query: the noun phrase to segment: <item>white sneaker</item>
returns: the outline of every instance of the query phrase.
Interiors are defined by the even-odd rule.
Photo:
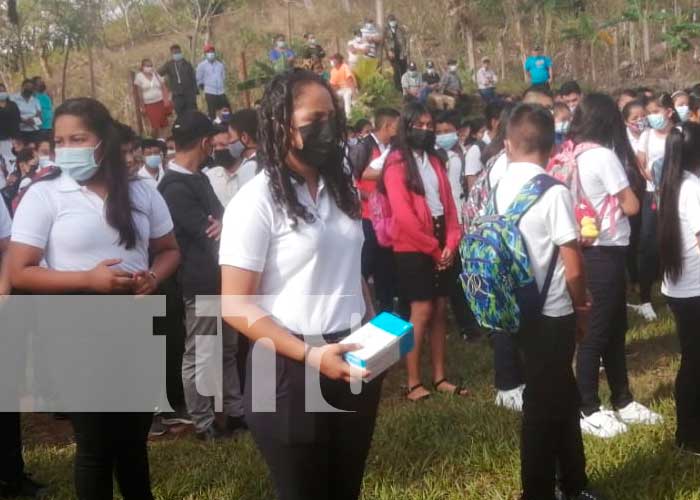
[[[627,425],[616,418],[615,413],[602,407],[599,411],[587,416],[582,415],[580,421],[582,433],[595,436],[601,438],[612,438],[628,431]]]
[[[522,385],[512,390],[504,391],[498,391],[495,402],[496,405],[513,411],[520,412],[522,411],[523,403],[523,393],[526,385]]]
[[[636,424],[655,425],[663,422],[663,417],[660,415],[652,411],[643,405],[636,402],[632,402],[624,408],[620,409],[615,412],[619,419],[626,424]]]
[[[644,303],[635,311],[639,314],[648,322],[652,322],[657,320],[658,318],[655,312],[651,303]]]

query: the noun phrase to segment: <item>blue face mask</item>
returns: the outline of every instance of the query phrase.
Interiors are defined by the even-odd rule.
[[[172,57],[174,61],[179,61],[183,59],[184,57],[182,53],[178,52],[173,54]]]
[[[245,145],[239,140],[237,140],[229,145],[229,150],[234,159],[238,160],[246,149]]]
[[[99,144],[94,147],[60,147],[55,149],[55,162],[63,172],[77,182],[84,182],[92,178],[96,173],[100,166],[95,159],[95,152]]]
[[[153,169],[157,169],[161,167],[162,163],[161,156],[156,154],[157,155],[150,155],[144,156],[144,162],[147,167]]]
[[[562,121],[564,122],[559,122],[555,123],[555,133],[560,134],[566,134],[569,132],[570,126],[570,122],[568,121]]]
[[[679,106],[675,108],[676,112],[678,113],[679,117],[682,122],[687,122],[689,117],[689,107],[686,105],[682,105],[684,106]]]
[[[436,136],[436,145],[440,148],[447,150],[451,150],[455,145],[458,141],[458,134],[455,132],[451,132],[453,133],[440,134]]]
[[[663,114],[659,113],[655,113],[653,114],[649,114],[647,117],[648,122],[650,127],[655,130],[661,130],[665,128],[667,124],[667,119]]]
[[[210,52],[206,53],[206,59],[209,61],[214,61],[216,57],[216,54],[213,52]]]
[[[39,159],[38,166],[39,168],[43,168],[53,164],[50,157],[46,156],[40,156]]]

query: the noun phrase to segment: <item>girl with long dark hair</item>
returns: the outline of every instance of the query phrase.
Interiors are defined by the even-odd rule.
[[[259,112],[258,161],[264,170],[242,188],[226,208],[220,247],[224,320],[255,343],[249,353],[245,395],[245,418],[255,441],[269,467],[279,500],[358,499],[376,418],[382,383],[382,376],[362,385],[360,394],[353,393],[350,385],[351,369],[342,355],[358,347],[340,343],[360,321],[370,319],[375,312],[361,273],[362,232],[360,203],[350,171],[344,167],[346,132],[345,116],[330,86],[314,72],[295,70],[276,76],[266,88]],[[275,397],[263,398],[259,389],[261,376],[269,378],[273,369]],[[267,346],[274,349],[270,368],[259,361]],[[268,398],[275,406],[265,412],[255,411]],[[305,384],[306,375],[321,384]],[[257,300],[243,300],[240,296],[258,296]]]
[[[581,397],[581,424],[583,432],[607,438],[627,431],[627,424],[642,423],[657,423],[661,417],[635,401],[630,391],[625,356],[625,338],[627,326],[625,260],[630,238],[630,226],[628,218],[639,211],[639,203],[632,187],[634,183],[630,178],[637,170],[637,161],[628,140],[622,116],[613,99],[606,95],[593,93],[586,96],[576,111],[572,122],[571,137],[575,144],[592,143],[598,146],[587,150],[577,157],[578,169],[582,191],[596,212],[600,223],[598,238],[583,250],[588,288],[593,298],[589,329],[579,346],[577,357],[577,379]],[[601,358],[612,394],[613,412],[603,408],[598,394],[599,372]]]
[[[422,386],[420,365],[422,341],[430,330],[434,390],[465,396],[469,392],[447,381],[445,365],[445,342],[447,330],[447,305],[450,289],[450,280],[454,275],[452,269],[461,235],[456,210],[444,164],[435,153],[435,131],[433,118],[427,108],[418,103],[409,103],[404,107],[400,120],[396,147],[388,156],[378,187],[379,191],[386,194],[391,205],[394,219],[393,246],[397,266],[399,295],[402,300],[410,304],[410,320],[414,327],[415,347],[407,357],[408,379],[407,399],[414,401],[427,397],[430,393]]]
[[[668,136],[660,191],[659,228],[660,267],[663,274],[662,291],[676,320],[676,329],[681,343],[681,361],[675,384],[675,391],[677,420],[676,443],[680,448],[695,454],[700,454],[700,380],[698,367],[700,363],[700,337],[697,333],[697,326],[700,322],[700,178],[700,125],[693,123],[685,123],[681,130],[673,129]]]
[[[37,294],[122,294],[145,295],[155,293],[160,283],[174,273],[179,263],[179,251],[174,237],[172,220],[162,197],[148,182],[129,178],[120,149],[121,141],[115,123],[104,105],[94,99],[79,98],[68,100],[56,109],[53,127],[56,147],[56,162],[61,174],[34,183],[25,194],[16,212],[8,255],[10,280],[14,288]],[[146,442],[152,415],[148,413],[71,413],[77,446],[75,465],[76,497],[80,500],[102,500],[112,497],[112,476],[115,471],[123,498],[130,500],[152,499]]]
[[[641,220],[639,247],[639,273],[640,305],[632,308],[648,321],[655,321],[657,317],[651,302],[652,286],[659,276],[658,261],[657,232],[657,190],[654,171],[663,161],[665,150],[666,139],[671,130],[680,120],[674,107],[673,100],[669,94],[662,94],[647,101],[646,108],[648,113],[647,118],[650,128],[643,133],[639,139],[637,155],[642,172],[646,180],[646,189],[642,199]]]

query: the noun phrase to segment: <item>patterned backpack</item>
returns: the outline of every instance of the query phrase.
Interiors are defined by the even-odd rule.
[[[490,158],[485,167],[477,176],[474,184],[469,192],[465,201],[462,205],[462,216],[463,232],[466,234],[469,230],[472,223],[478,216],[482,214],[491,193],[490,177],[490,173],[497,160],[505,153],[505,150],[500,153]]]
[[[460,246],[460,255],[463,265],[461,280],[467,300],[481,328],[497,332],[516,334],[523,323],[539,317],[543,308],[558,258],[558,247],[556,247],[543,288],[539,291],[523,236],[518,227],[520,220],[548,189],[561,183],[546,174],[540,174],[528,182],[519,193],[504,215],[498,215],[495,196],[497,185],[489,197],[485,214],[473,220],[470,232],[465,234]]]

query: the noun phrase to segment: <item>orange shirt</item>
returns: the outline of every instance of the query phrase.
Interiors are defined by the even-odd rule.
[[[355,88],[356,86],[355,79],[354,75],[347,64],[344,63],[338,67],[334,67],[331,69],[330,84],[335,88],[341,89],[342,88]]]

